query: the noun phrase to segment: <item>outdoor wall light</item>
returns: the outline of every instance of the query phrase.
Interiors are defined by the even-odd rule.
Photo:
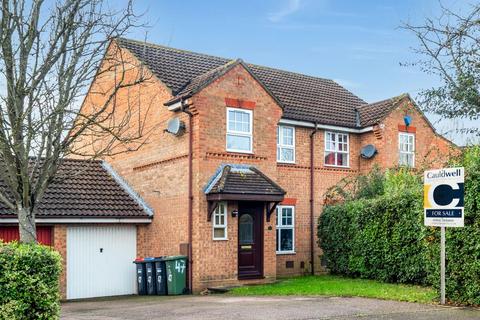
[[[234,219],[238,214],[238,210],[234,209],[233,211],[232,209],[231,215]]]

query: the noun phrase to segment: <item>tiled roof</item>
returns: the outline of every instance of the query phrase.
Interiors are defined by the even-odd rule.
[[[37,217],[46,218],[78,218],[82,217],[99,218],[144,218],[151,217],[152,212],[126,185],[111,174],[109,167],[100,161],[65,159],[59,168],[53,181],[49,186],[43,198],[38,206]],[[0,201],[0,217],[14,216],[13,212]],[[0,180],[0,192],[7,194],[5,183]]]
[[[356,119],[355,108],[365,104],[364,101],[332,80],[325,79],[281,70],[247,63],[246,64],[256,77],[280,102],[284,108],[283,117],[287,119],[315,122],[323,124],[335,125],[347,127],[356,127]],[[119,44],[130,51],[152,71],[165,85],[171,89],[174,96],[184,94],[207,78],[216,74],[215,69],[220,68],[233,60],[202,54],[122,38],[118,40]]]
[[[286,193],[281,187],[255,167],[244,165],[239,165],[229,164],[227,165],[222,165],[212,177],[204,191],[208,194],[222,193],[235,194],[266,195],[277,195],[282,196]]]
[[[399,101],[408,96],[409,95],[404,94],[399,96],[377,102],[369,104],[363,105],[357,108],[360,116],[360,122],[362,127],[370,126],[378,123],[382,120],[397,106]]]

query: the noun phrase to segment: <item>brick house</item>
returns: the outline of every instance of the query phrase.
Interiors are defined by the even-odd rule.
[[[141,257],[184,254],[190,256],[189,285],[194,292],[210,287],[275,281],[277,276],[319,273],[326,270],[321,261],[321,250],[316,243],[316,222],[322,210],[325,192],[344,178],[369,171],[375,163],[384,168],[406,165],[419,169],[443,164],[455,146],[436,132],[408,94],[369,104],[331,80],[246,63],[241,60],[233,60],[125,39],[112,42],[109,52],[119,52],[128,63],[144,69],[151,76],[149,81],[118,92],[115,101],[115,113],[127,112],[126,104],[136,104],[135,117],[146,119],[150,132],[147,144],[137,150],[112,156],[106,160],[115,170],[152,208],[153,216],[147,224],[136,224],[136,255]],[[105,97],[100,93],[116,78],[114,69],[95,79],[82,107],[82,112],[88,113]],[[84,138],[78,144],[89,147],[103,142]],[[138,123],[132,121],[130,129],[135,130]],[[370,153],[361,151],[368,145]]]
[[[345,177],[369,171],[375,163],[384,168],[405,165],[418,168],[440,165],[448,156],[454,145],[437,133],[409,96],[403,95],[375,103],[368,104],[333,81],[246,63],[241,60],[232,60],[125,39],[120,39],[113,44],[129,60],[135,60],[151,72],[152,82],[141,84],[144,100],[146,96],[157,103],[149,108],[148,122],[158,126],[147,145],[137,151],[113,157],[107,160],[156,211],[152,223],[138,228],[138,254],[143,257],[184,253],[191,257],[191,288],[195,291],[214,286],[272,281],[278,276],[322,272],[321,251],[316,243],[315,225],[322,208],[324,192]],[[374,145],[374,155],[367,158],[361,155],[362,146]],[[118,94],[117,109],[133,94],[129,91]],[[92,94],[85,100],[84,113],[99,97]],[[165,130],[170,123],[174,128],[173,133]]]

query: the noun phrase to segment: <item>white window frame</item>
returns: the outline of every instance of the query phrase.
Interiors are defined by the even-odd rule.
[[[410,167],[409,163],[405,164],[400,163],[401,159],[401,154],[413,155],[412,156],[412,168],[415,167],[415,152],[416,148],[415,141],[415,133],[399,132],[398,138],[398,142],[399,158],[398,162],[400,166],[405,166]],[[411,136],[412,140],[412,151],[402,151],[401,144],[402,144],[401,139],[402,136],[406,136],[408,141]]]
[[[249,110],[237,108],[233,108],[227,107],[226,110],[226,150],[230,152],[247,153],[253,153],[253,111]],[[250,119],[249,127],[250,131],[248,133],[240,131],[229,130],[229,122],[230,118],[229,115],[229,111],[241,112],[249,115],[249,121]],[[248,150],[228,149],[228,135],[240,137],[250,137],[250,149]]]
[[[279,245],[279,250],[276,250],[276,254],[280,255],[283,254],[295,254],[295,206],[287,205],[278,205],[276,209],[276,237],[278,237],[281,231],[280,232],[277,230],[290,229],[292,230],[292,250],[284,250],[282,251]],[[292,210],[292,225],[284,226],[282,224],[282,218],[281,214],[283,208],[291,208]]]
[[[349,155],[350,149],[350,143],[349,134],[344,132],[329,131],[325,131],[324,140],[324,165],[328,167],[332,167],[349,168],[350,166],[350,153]],[[338,138],[335,142],[335,150],[328,149],[328,145],[327,140],[328,134],[333,134],[337,135],[341,134],[347,137],[346,138],[347,150],[345,151],[341,150],[343,151],[338,150]],[[339,153],[348,155],[347,156],[347,164],[345,165],[338,165],[336,164],[338,159],[337,157]],[[326,156],[328,152],[333,152],[335,155],[335,164],[327,164],[326,161]]]
[[[213,240],[217,241],[220,240],[228,240],[228,227],[227,229],[228,222],[227,224],[228,216],[228,207],[226,202],[219,202],[212,215],[212,236]],[[215,234],[215,229],[221,229],[219,228],[223,228],[225,232],[224,233],[224,237],[216,237]],[[224,215],[224,224],[216,224],[216,217],[223,215]],[[220,208],[224,207],[224,212],[220,212]]]
[[[295,127],[293,126],[278,125],[277,130],[277,162],[284,163],[295,163],[296,155],[295,156],[296,151],[295,149],[296,145],[295,140]],[[283,139],[282,128],[287,128],[292,129],[292,141],[293,145],[287,145],[283,144]],[[293,160],[291,161],[281,160],[280,158],[282,149],[289,149],[293,151]]]

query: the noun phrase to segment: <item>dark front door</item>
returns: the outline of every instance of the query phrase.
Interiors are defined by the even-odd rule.
[[[255,203],[247,202],[245,203],[239,202],[238,237],[238,278],[243,279],[258,278],[263,276],[263,203]]]

